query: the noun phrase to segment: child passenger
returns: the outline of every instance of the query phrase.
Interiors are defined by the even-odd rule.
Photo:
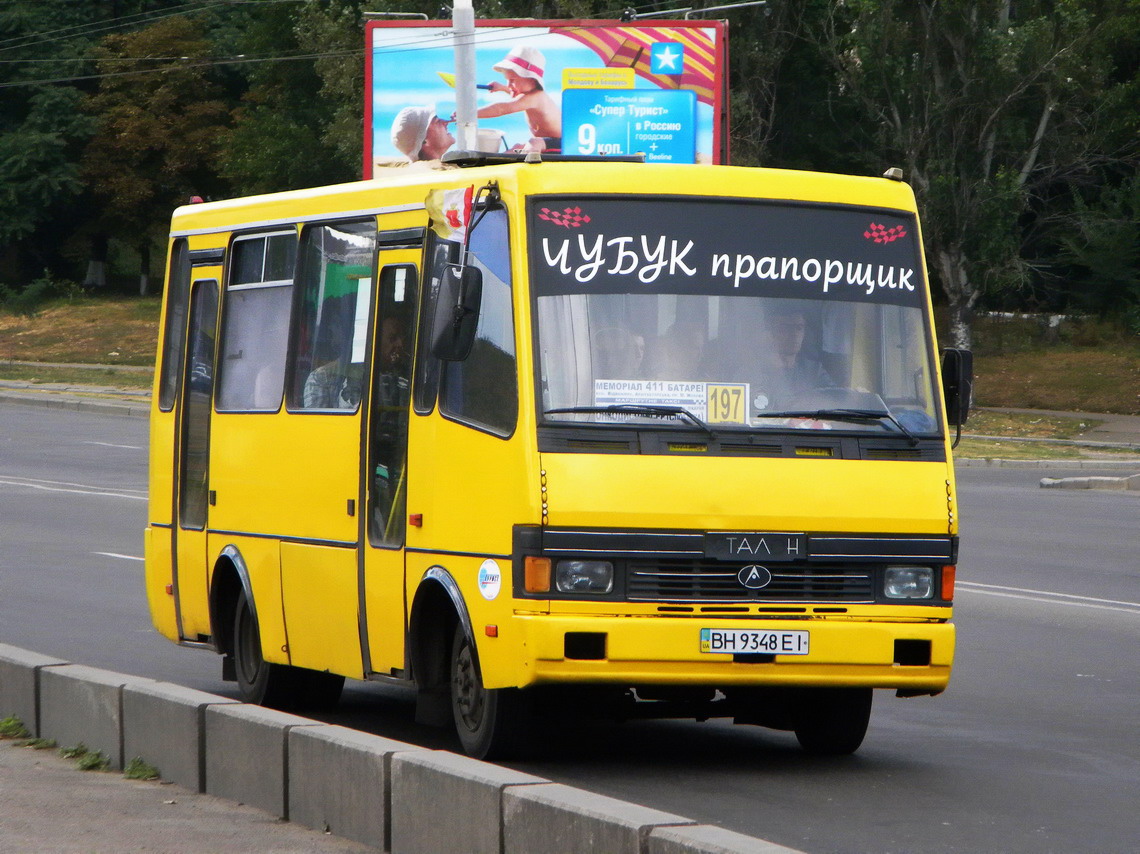
[[[478,118],[491,118],[523,111],[531,131],[532,139],[523,147],[527,150],[541,151],[546,150],[560,151],[562,130],[559,108],[543,88],[545,57],[538,49],[528,46],[516,46],[510,50],[505,58],[493,66],[494,70],[501,72],[506,79],[506,83],[492,82],[489,89],[494,92],[508,92],[512,97],[508,101],[489,105],[476,111]]]

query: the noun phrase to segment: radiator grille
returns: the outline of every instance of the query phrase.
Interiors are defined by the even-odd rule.
[[[809,565],[768,565],[773,580],[761,590],[746,589],[737,578],[739,566],[715,561],[691,560],[630,561],[627,565],[627,596],[632,601],[725,601],[770,602],[812,601],[871,602],[874,598],[872,568],[867,566],[813,564]]]

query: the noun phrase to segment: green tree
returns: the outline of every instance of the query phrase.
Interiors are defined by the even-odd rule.
[[[304,51],[316,55],[313,68],[321,81],[318,97],[328,111],[328,120],[320,129],[320,140],[333,154],[335,168],[344,169],[345,180],[360,177],[363,162],[364,30],[361,0],[310,0],[300,10],[295,30],[297,42]]]
[[[1009,0],[852,0],[834,9],[819,41],[836,73],[837,86],[844,97],[856,100],[875,128],[879,149],[903,164],[923,207],[927,252],[949,303],[952,341],[959,346],[970,346],[972,313],[982,293],[1023,283],[1028,273],[1020,254],[1019,222],[1041,184],[1065,179],[1087,169],[1097,147],[1095,120],[1104,81],[1112,69],[1101,38],[1118,3],[1062,2],[1025,2],[1013,7]]]
[[[81,39],[46,45],[40,33],[67,25],[81,26],[90,22],[92,10],[54,0],[37,3],[17,3],[0,5],[0,176],[0,254],[5,260],[5,279],[22,286],[24,277],[47,267],[57,268],[60,224],[72,221],[82,187],[77,161],[79,149],[90,131],[91,123],[77,107],[82,94],[75,86],[64,83],[45,84],[38,81],[72,77],[83,70],[82,56],[87,42]]]
[[[97,69],[103,74],[98,91],[87,100],[87,111],[97,119],[97,129],[83,155],[83,175],[98,206],[99,231],[136,248],[140,256],[140,292],[147,290],[152,246],[162,236],[172,208],[195,195],[206,196],[221,192],[223,186],[215,174],[219,140],[229,121],[229,111],[213,75],[212,48],[195,22],[184,16],[170,16],[129,34],[106,36],[96,54]],[[122,73],[122,59],[134,59],[129,72]]]
[[[1089,204],[1078,196],[1075,200],[1075,212],[1064,232],[1057,261],[1065,266],[1074,304],[1078,308],[1125,319],[1134,333],[1140,334],[1140,177],[1135,175],[1118,186],[1105,188],[1095,203]]]
[[[359,176],[360,162],[347,163],[330,143],[324,130],[332,123],[340,105],[321,92],[322,82],[307,49],[303,49],[297,38],[297,8],[287,5],[271,4],[252,8],[239,20],[231,20],[216,42],[221,41],[224,52],[247,55],[252,61],[237,66],[246,90],[234,112],[234,124],[222,141],[220,172],[238,194],[263,193],[347,181]],[[363,91],[345,99],[348,108],[363,100]],[[280,58],[272,61],[260,61],[268,57]],[[363,33],[359,39],[362,50]]]

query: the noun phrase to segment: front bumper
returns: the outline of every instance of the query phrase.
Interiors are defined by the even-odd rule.
[[[944,622],[889,622],[834,620],[735,620],[711,617],[693,618],[516,614],[512,633],[520,644],[516,652],[524,662],[517,685],[568,683],[739,686],[864,687],[935,693],[944,690],[950,678],[955,644],[955,625]],[[706,628],[809,631],[809,655],[738,656],[700,652],[700,630]],[[589,643],[581,643],[583,634],[592,636]]]

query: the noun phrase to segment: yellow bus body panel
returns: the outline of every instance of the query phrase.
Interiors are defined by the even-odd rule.
[[[355,618],[358,613],[357,557],[355,549],[333,548],[284,541],[281,545],[281,584],[283,605],[288,617],[287,625],[289,661],[292,665],[315,670],[328,670],[359,679],[363,677],[358,624]]]
[[[798,459],[757,459],[733,457],[559,454],[542,454],[542,463],[547,476],[550,526],[659,528],[754,531],[953,534],[947,499],[947,464],[940,462],[916,462]]]
[[[168,586],[173,585],[172,546],[172,530],[168,527],[147,526],[144,536],[144,565],[145,587],[152,623],[161,634],[171,640],[178,640],[178,629],[173,590],[167,591]]]

